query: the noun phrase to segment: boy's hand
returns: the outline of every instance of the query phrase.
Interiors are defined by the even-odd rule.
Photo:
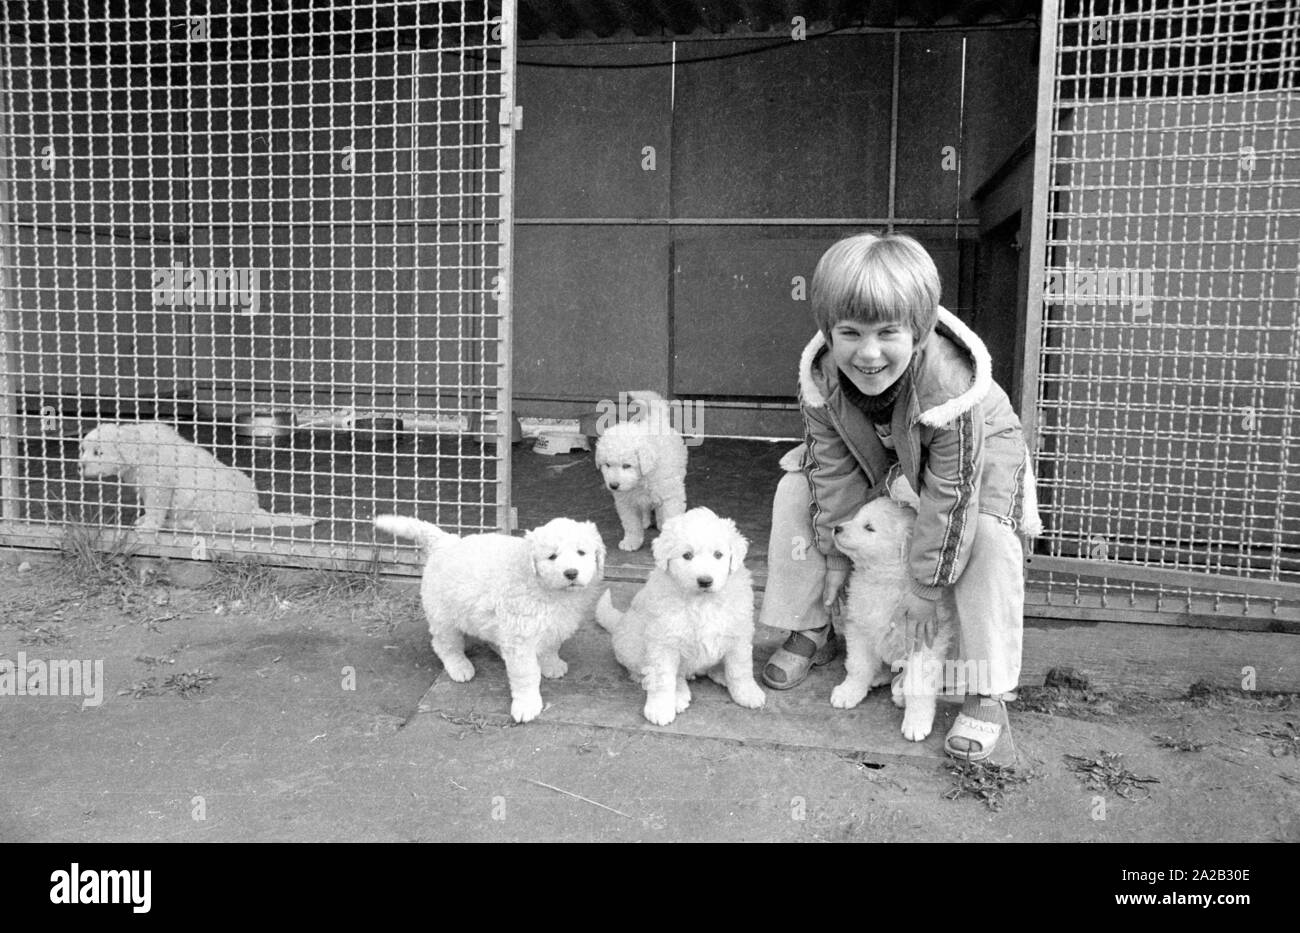
[[[937,600],[930,600],[910,592],[903,600],[906,651],[909,655],[923,647],[933,644],[938,629]]]
[[[847,570],[827,569],[825,576],[822,599],[824,607],[829,610],[838,599],[848,575]]]

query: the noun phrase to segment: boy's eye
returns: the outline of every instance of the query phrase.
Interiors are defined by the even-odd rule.
[[[683,553],[682,558],[687,561],[693,560],[693,552],[688,551]]]

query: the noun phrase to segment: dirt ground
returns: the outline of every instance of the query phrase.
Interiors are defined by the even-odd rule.
[[[893,744],[865,740],[860,752],[772,741],[758,732],[742,740],[686,734],[643,724],[625,727],[540,720],[516,727],[503,715],[420,707],[441,670],[428,645],[413,580],[277,571],[246,564],[137,561],[90,554],[59,560],[28,552],[0,551],[0,658],[103,660],[103,698],[95,707],[74,696],[0,696],[0,842],[327,840],[812,841],[1300,841],[1300,703],[1295,695],[1262,695],[1202,686],[1177,699],[1094,693],[1068,685],[1026,689],[1011,711],[1021,762],[1014,768],[957,769],[937,756],[895,754]],[[616,601],[631,596],[632,584],[617,584]],[[634,684],[627,684],[627,704],[639,708]]]

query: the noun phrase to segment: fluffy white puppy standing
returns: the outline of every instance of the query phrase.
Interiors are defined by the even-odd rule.
[[[931,732],[943,665],[957,628],[952,593],[946,589],[936,604],[938,627],[933,642],[908,645],[903,604],[909,593],[909,573],[907,562],[918,500],[905,480],[898,480],[891,488],[891,497],[876,498],[863,506],[849,522],[836,526],[833,532],[837,547],[854,562],[843,620],[846,649],[846,678],[832,690],[831,705],[848,710],[858,705],[872,687],[894,680],[892,695],[895,704],[905,708],[901,734],[910,741],[921,741]],[[901,665],[902,676],[892,678]]]
[[[606,486],[613,496],[624,532],[619,548],[626,551],[637,551],[644,542],[644,531],[654,524],[662,530],[669,519],[686,511],[685,480],[688,456],[686,445],[680,433],[672,426],[667,403],[656,395],[645,393],[639,400],[642,406],[636,419],[614,424],[606,428],[597,441],[595,459]]]
[[[376,527],[391,534],[420,542],[427,557],[420,591],[429,626],[432,647],[453,681],[468,682],[476,671],[464,652],[464,635],[490,642],[505,663],[512,697],[511,714],[515,722],[529,722],[541,712],[540,678],[561,678],[568,670],[557,651],[591,612],[604,568],[605,548],[595,524],[558,517],[520,537],[494,533],[458,537],[422,520],[382,514],[374,519]]]
[[[667,520],[652,549],[657,566],[625,614],[617,611],[607,590],[596,609],[598,623],[612,634],[616,658],[646,689],[645,718],[656,725],[667,725],[689,706],[691,696],[687,679],[704,673],[727,688],[732,699],[742,707],[757,708],[765,704],[765,695],[753,677],[752,640],[754,631],[752,578],[744,563],[748,544],[730,520],[720,518],[707,508],[698,507]]]

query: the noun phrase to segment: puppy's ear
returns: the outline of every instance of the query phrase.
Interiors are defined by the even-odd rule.
[[[732,574],[743,567],[743,563],[747,555],[748,547],[748,541],[739,531],[734,521],[727,520],[730,537],[730,556],[729,567]]]
[[[529,562],[534,576],[539,575],[539,567],[537,559],[538,542],[537,533],[537,529],[526,531],[522,538],[528,546],[528,552]]]
[[[673,556],[677,548],[677,540],[671,528],[662,530],[652,545],[652,552],[657,568],[662,571],[666,572],[668,568],[668,563]],[[671,521],[664,524],[671,525]]]
[[[888,485],[889,497],[895,502],[908,507],[915,511],[919,511],[919,496],[912,488],[908,480],[901,475],[897,475]]]
[[[603,576],[606,556],[606,547],[595,523],[588,521],[581,524],[583,531],[587,533],[590,542],[589,546],[593,548],[596,559],[598,575]]]
[[[638,467],[642,475],[649,473],[655,468],[657,458],[654,451],[646,448],[641,448],[637,450],[637,459]]]

